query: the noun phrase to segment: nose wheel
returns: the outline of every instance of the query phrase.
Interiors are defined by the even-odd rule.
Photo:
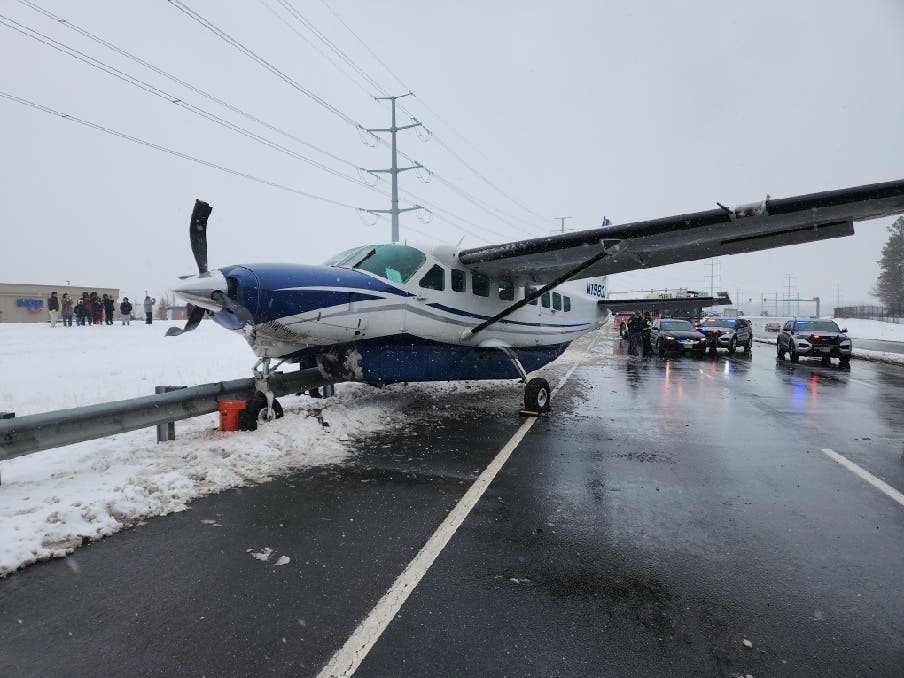
[[[271,358],[260,358],[252,369],[254,377],[256,394],[248,403],[245,410],[240,418],[240,429],[245,430],[256,430],[258,422],[269,422],[282,417],[284,413],[282,406],[277,400],[269,385],[269,380],[283,361],[278,362],[271,366]]]

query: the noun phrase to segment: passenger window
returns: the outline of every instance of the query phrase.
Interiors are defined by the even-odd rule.
[[[536,293],[537,288],[530,286],[525,286],[524,291],[525,289],[525,298]],[[528,302],[531,305],[537,305],[538,302],[536,298]]]
[[[498,281],[498,286],[499,298],[502,300],[514,300],[515,292],[514,284],[508,280],[502,279]]]
[[[466,288],[466,276],[464,271],[456,269],[451,270],[451,287],[454,292],[464,292]]]
[[[444,269],[438,265],[434,265],[429,270],[421,279],[419,283],[420,287],[440,291],[444,290]]]
[[[553,292],[552,295],[552,305],[554,310],[562,310],[562,298],[559,293]]]
[[[563,308],[565,312],[569,312],[571,309],[571,301],[569,297],[565,296],[563,298]]]
[[[551,293],[547,292],[541,295],[541,304],[543,308],[550,308],[550,294]]]
[[[489,297],[489,292],[490,282],[488,276],[476,272],[472,272],[472,290],[473,294],[483,297]]]

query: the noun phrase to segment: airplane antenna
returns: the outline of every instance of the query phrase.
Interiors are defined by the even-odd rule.
[[[420,163],[416,163],[412,167],[398,168],[398,157],[396,136],[398,131],[422,126],[420,122],[416,121],[409,125],[397,126],[396,121],[396,100],[413,94],[409,92],[403,95],[379,97],[375,97],[375,100],[390,100],[392,105],[392,123],[390,128],[370,129],[364,130],[371,134],[375,132],[387,132],[391,134],[392,168],[386,169],[368,170],[374,173],[390,173],[392,182],[391,210],[365,210],[375,214],[391,214],[392,220],[391,242],[399,242],[399,215],[404,212],[420,209],[424,209],[419,205],[400,209],[398,205],[398,173],[413,169],[424,169]]]

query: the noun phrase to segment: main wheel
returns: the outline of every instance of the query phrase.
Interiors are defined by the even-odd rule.
[[[266,397],[258,391],[253,399],[249,401],[244,411],[240,413],[239,420],[239,426],[241,430],[250,431],[257,430],[258,422],[264,420],[260,418],[266,409],[267,403]],[[278,400],[274,399],[273,404],[274,418],[277,419],[283,417],[284,413],[283,409]]]
[[[532,378],[526,383],[524,394],[524,404],[526,410],[538,412],[544,412],[550,410],[550,388],[548,382],[542,378]]]

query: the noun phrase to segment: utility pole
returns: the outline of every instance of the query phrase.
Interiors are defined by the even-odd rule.
[[[563,233],[565,232],[565,220],[574,217],[568,216],[563,216],[559,217],[554,217],[555,219],[559,219],[561,223],[561,228],[560,232]]]
[[[710,292],[709,296],[712,297],[714,296],[714,281],[717,276],[714,272],[717,263],[715,258],[711,258],[707,264],[710,268],[710,273],[708,276],[704,276],[704,278],[709,278],[710,282]],[[721,283],[721,277],[719,276]]]
[[[369,129],[368,132],[391,132],[392,167],[388,169],[367,170],[372,173],[389,173],[391,177],[392,191],[391,210],[365,210],[369,213],[378,214],[390,214],[392,221],[392,242],[399,242],[399,214],[405,212],[423,208],[418,205],[400,209],[398,205],[398,176],[400,172],[423,167],[418,163],[410,167],[399,168],[397,158],[397,146],[396,135],[398,131],[421,126],[420,122],[402,126],[396,126],[396,100],[413,94],[410,92],[404,95],[380,97],[375,97],[376,100],[390,100],[392,107],[391,128]]]
[[[785,315],[789,315],[790,309],[791,289],[793,274],[789,273],[785,275],[787,286],[787,290],[785,296],[786,301],[784,305]]]

